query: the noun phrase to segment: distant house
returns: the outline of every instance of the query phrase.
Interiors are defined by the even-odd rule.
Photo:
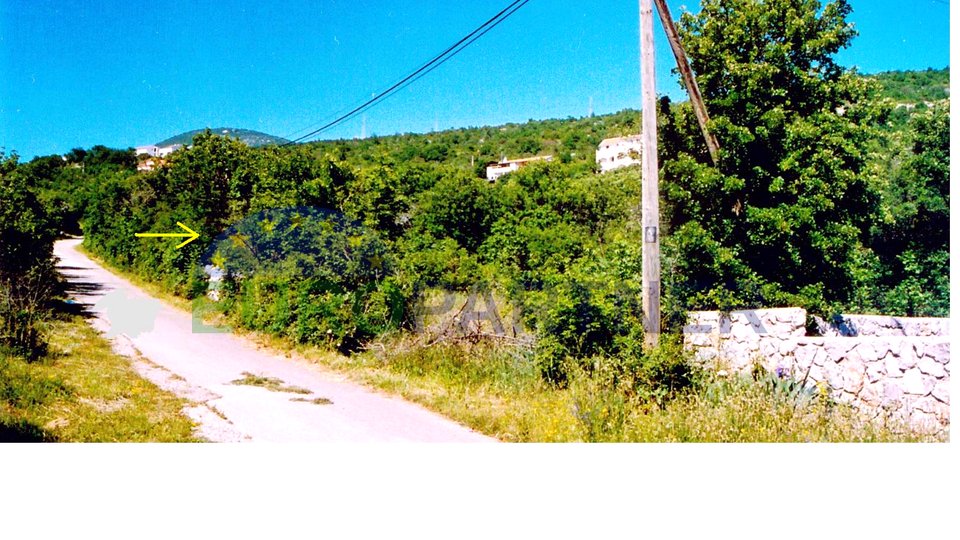
[[[506,174],[517,170],[531,163],[540,161],[549,162],[553,160],[553,155],[541,156],[511,160],[502,159],[500,162],[488,165],[486,171],[486,178],[491,182]]]
[[[135,151],[136,155],[146,154],[151,157],[158,157],[162,158],[183,147],[183,144],[173,144],[175,145],[163,146],[149,145],[136,147]]]
[[[183,147],[182,143],[166,146],[149,145],[136,147],[135,154],[139,157],[145,155],[149,157],[138,160],[137,170],[143,172],[153,170],[167,162],[165,158],[175,151]]]
[[[630,136],[605,139],[599,144],[596,154],[596,163],[600,166],[601,172],[605,172],[623,167],[641,163],[642,143],[641,135],[632,135]]]

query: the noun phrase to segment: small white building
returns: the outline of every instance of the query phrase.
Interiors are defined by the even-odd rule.
[[[488,165],[486,171],[486,178],[491,182],[508,173],[513,172],[531,163],[541,161],[550,162],[554,159],[551,154],[546,156],[540,156],[511,160],[502,159],[500,162]]]
[[[135,150],[136,155],[145,154],[152,157],[158,157],[162,158],[167,156],[177,150],[184,146],[181,144],[173,144],[175,145],[163,146],[149,145],[136,147]]]
[[[596,154],[596,162],[599,166],[602,173],[623,167],[641,163],[642,143],[641,135],[632,135],[630,136],[605,139],[599,144]]]

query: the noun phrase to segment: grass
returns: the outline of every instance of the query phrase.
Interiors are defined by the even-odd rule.
[[[293,346],[279,338],[253,334],[261,345],[286,351],[346,374],[358,381],[421,404],[481,432],[509,442],[906,442],[946,440],[947,435],[934,436],[912,432],[900,424],[872,422],[854,408],[822,398],[804,399],[750,376],[721,377],[701,372],[696,384],[672,398],[656,400],[641,392],[630,392],[601,371],[574,373],[566,387],[560,388],[544,382],[525,352],[490,343],[419,346],[410,336],[384,341],[379,347],[348,357],[312,346]]]
[[[184,442],[197,441],[192,434],[194,425],[182,412],[186,401],[160,389],[137,374],[128,359],[113,352],[109,343],[95,332],[82,317],[75,315],[62,315],[47,323],[50,346],[48,354],[38,361],[28,362],[22,358],[0,352],[0,441],[121,442]]]
[[[243,372],[244,377],[230,382],[231,384],[238,385],[244,385],[260,387],[276,392],[283,392],[303,394],[311,394],[310,390],[300,387],[288,385],[281,379],[256,375],[248,372]]]
[[[317,405],[328,405],[333,404],[332,400],[322,397],[315,398],[313,399],[301,398],[291,398],[290,402],[291,401],[298,402],[304,402],[311,403]]]
[[[560,388],[544,382],[528,353],[516,348],[490,343],[461,344],[439,343],[426,348],[409,334],[382,339],[365,352],[348,357],[316,346],[293,344],[290,340],[257,332],[235,330],[263,346],[333,369],[357,381],[423,405],[483,433],[509,442],[904,442],[945,440],[949,434],[934,436],[915,433],[899,425],[871,422],[853,408],[819,398],[799,405],[760,380],[734,377],[724,378],[703,374],[695,385],[669,400],[634,391],[611,379],[604,371],[574,373],[566,387]],[[246,373],[258,385],[271,384]],[[179,308],[190,310],[190,303],[181,299]],[[144,287],[152,293],[157,285]]]

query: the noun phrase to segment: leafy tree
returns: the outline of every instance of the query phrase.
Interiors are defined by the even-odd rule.
[[[886,112],[874,102],[871,84],[834,62],[833,56],[855,37],[854,27],[845,20],[851,10],[846,0],[836,0],[822,7],[817,0],[704,0],[698,14],[683,13],[678,27],[696,73],[722,149],[718,168],[707,164],[705,148],[689,120],[689,109],[681,109],[672,121],[684,136],[664,166],[667,223],[681,286],[687,289],[685,300],[689,308],[703,308],[795,304],[818,310],[850,299],[855,275],[859,271],[857,254],[879,209],[877,188],[866,173],[864,148],[876,134],[872,127]]]
[[[437,238],[447,236],[452,238],[469,251],[475,252],[487,237],[493,224],[500,215],[500,204],[496,199],[493,191],[486,181],[478,179],[470,175],[458,172],[444,177],[419,199],[416,213],[413,219],[415,227]]]
[[[48,313],[48,304],[54,292],[57,280],[52,261],[52,245],[58,230],[19,168],[16,156],[7,157],[0,153],[0,347],[7,348],[34,359],[45,352],[46,346],[41,323]]]
[[[904,166],[895,174],[892,184],[887,192],[886,219],[877,229],[872,245],[884,270],[884,276],[880,283],[881,305],[888,312],[906,315],[924,315],[947,316],[949,312],[949,146],[949,106],[943,104],[911,120],[912,147]]]

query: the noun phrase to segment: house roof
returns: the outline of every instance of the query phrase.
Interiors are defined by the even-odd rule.
[[[641,135],[637,134],[638,135],[631,135],[627,136],[610,138],[602,140],[599,144],[599,146],[603,146],[610,145],[622,142],[633,142],[642,143]]]

